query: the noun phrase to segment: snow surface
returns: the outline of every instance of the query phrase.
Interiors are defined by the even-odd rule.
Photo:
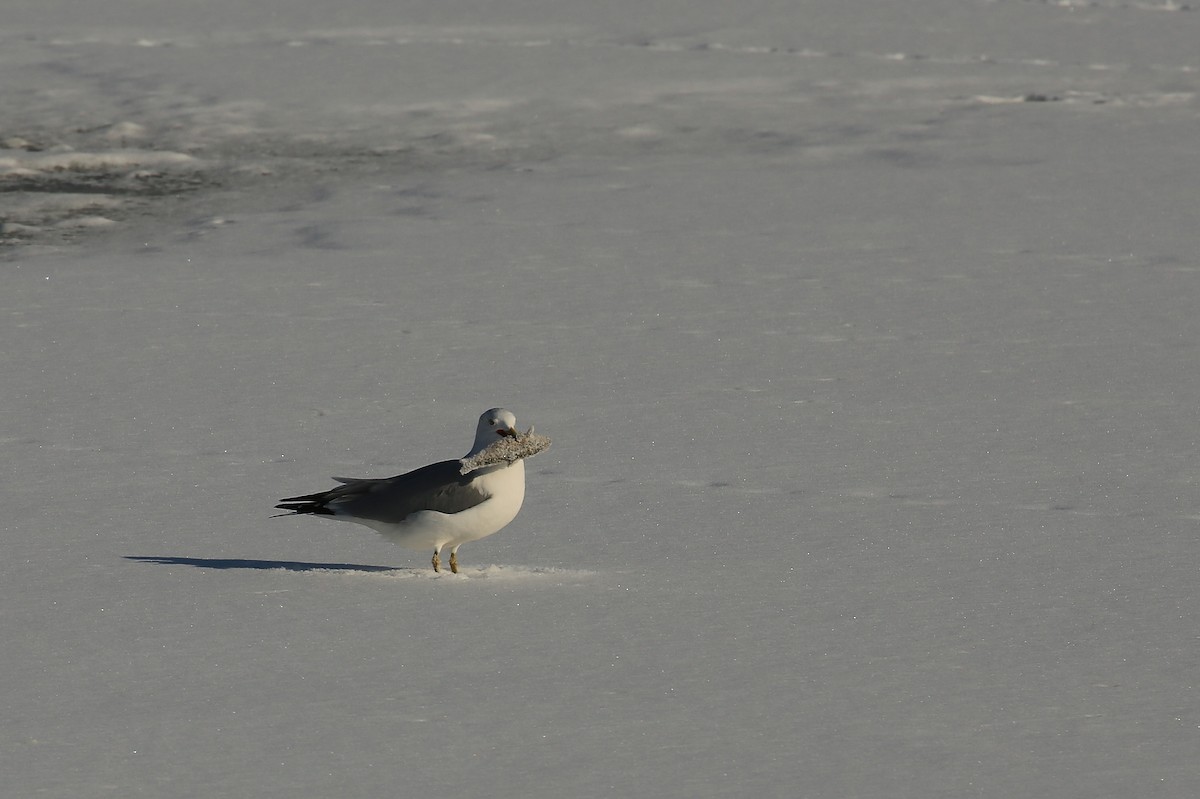
[[[1200,14],[1181,3],[916,0],[907,3],[773,2],[239,2],[9,0],[0,37],[0,239],[4,242],[0,387],[4,557],[0,562],[0,768],[5,796],[502,797],[1193,797],[1200,794],[1197,587],[1200,235],[1195,224]],[[525,509],[503,533],[463,548],[463,575],[433,575],[423,558],[356,529],[270,517],[274,501],[332,473],[388,476],[463,450],[473,418],[496,404],[556,440],[531,464]]]

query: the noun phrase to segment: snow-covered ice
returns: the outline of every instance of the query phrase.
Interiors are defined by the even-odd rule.
[[[1200,15],[1182,3],[917,0],[909,3],[529,2],[151,3],[111,0],[85,12],[64,0],[15,1],[0,32],[1,406],[4,558],[0,559],[0,773],[11,796],[500,797],[1192,797],[1200,793],[1197,598],[1200,241],[1195,226]],[[435,459],[464,421],[499,403],[554,437],[554,446],[530,461],[524,510],[504,531],[474,544],[461,575],[433,574],[424,558],[349,527],[270,520],[276,498],[322,474],[396,474]]]

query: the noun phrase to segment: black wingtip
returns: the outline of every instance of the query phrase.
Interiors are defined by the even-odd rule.
[[[290,503],[284,500],[282,504],[277,504],[274,508],[290,512],[291,515],[300,514],[307,514],[330,515],[334,514],[331,510],[324,506],[313,502],[300,502]],[[279,516],[285,516],[290,514],[279,514]]]

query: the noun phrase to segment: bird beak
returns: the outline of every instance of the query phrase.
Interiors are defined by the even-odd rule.
[[[498,436],[505,437],[515,437],[518,435],[518,431],[514,428],[510,428],[506,429],[502,428],[496,431]]]

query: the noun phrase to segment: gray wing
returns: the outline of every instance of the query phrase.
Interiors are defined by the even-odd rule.
[[[284,499],[275,507],[296,513],[347,516],[390,524],[399,523],[412,514],[422,510],[433,510],[445,513],[456,513],[476,506],[490,497],[476,485],[473,475],[461,475],[461,460],[452,460],[432,464],[404,474],[385,479],[363,479],[333,478],[344,484],[328,491]]]

